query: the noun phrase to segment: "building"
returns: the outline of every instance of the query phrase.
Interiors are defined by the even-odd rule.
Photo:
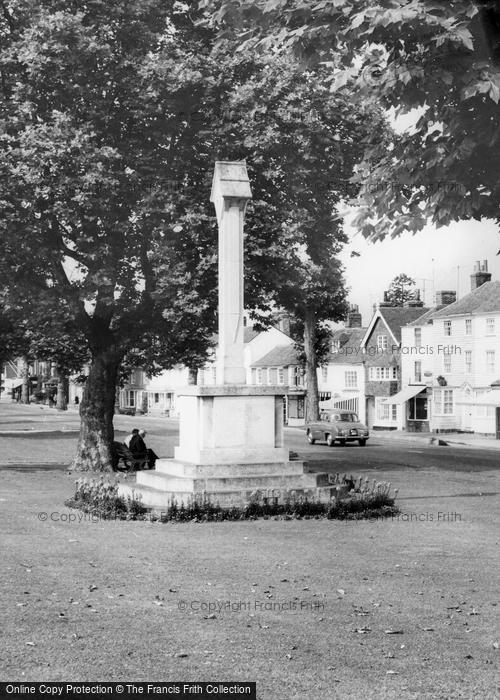
[[[263,356],[251,363],[249,384],[260,385],[274,385],[283,386],[286,392],[284,396],[284,425],[300,425],[304,423],[305,417],[305,397],[306,393],[304,369],[301,365],[297,351],[293,343],[278,345]]]
[[[324,365],[318,369],[318,383],[320,395],[324,400],[322,408],[341,408],[354,411],[362,422],[366,421],[365,398],[365,381],[364,356],[361,349],[361,343],[366,332],[366,328],[358,327],[347,327],[333,331],[330,352]]]
[[[134,370],[125,386],[118,393],[118,407],[123,412],[138,412],[172,416],[177,416],[177,396],[180,389],[193,382],[189,369],[181,364],[172,369],[163,371],[156,376],[150,377],[141,369]],[[256,361],[278,347],[294,347],[294,342],[287,333],[279,328],[275,327],[260,331],[250,326],[244,326],[244,355],[247,374],[247,383],[257,383],[251,369]],[[215,352],[204,367],[198,370],[195,382],[200,385],[212,385],[216,383],[216,371]],[[266,381],[261,383],[269,383],[266,374]],[[214,336],[214,344],[218,340]]]
[[[471,292],[458,301],[448,291],[437,298],[438,305],[404,329],[404,344],[409,350],[403,355],[402,390],[397,398],[402,408],[401,428],[408,430],[428,430],[436,432],[459,431],[493,434],[500,433],[500,281],[491,281],[491,275],[487,270],[487,262],[476,263],[471,279]]]
[[[366,422],[370,429],[386,429],[394,430],[401,426],[402,418],[401,404],[396,401],[390,401],[389,398],[397,394],[401,385],[401,329],[429,310],[423,307],[423,303],[418,300],[408,302],[402,307],[387,306],[383,304],[377,305],[373,316],[361,342],[361,350],[364,356],[365,378]]]
[[[418,318],[401,329],[402,336],[401,357],[401,391],[393,398],[401,408],[399,415],[398,428],[412,432],[426,432],[430,430],[430,402],[432,394],[432,379],[434,372],[434,358],[430,350],[434,342],[432,320],[433,314],[456,301],[456,291],[438,291],[436,295],[436,305]]]

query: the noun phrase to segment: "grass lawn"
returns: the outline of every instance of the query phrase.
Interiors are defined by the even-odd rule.
[[[401,698],[500,698],[499,561],[500,475],[489,471],[476,474],[406,470],[377,475],[378,479],[389,478],[400,491],[401,518],[382,522],[292,521],[263,520],[250,522],[195,524],[165,524],[142,522],[66,521],[68,514],[83,518],[81,511],[71,511],[62,504],[73,492],[74,477],[57,470],[36,471],[31,468],[0,471],[3,559],[0,576],[3,595],[2,647],[0,680],[173,681],[256,680],[258,699]]]

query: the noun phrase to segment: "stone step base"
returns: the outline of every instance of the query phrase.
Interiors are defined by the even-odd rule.
[[[213,476],[205,478],[195,478],[174,476],[164,473],[155,471],[141,471],[137,473],[136,481],[138,486],[149,486],[156,489],[171,492],[189,492],[193,493],[249,490],[291,490],[320,487],[329,485],[327,474],[314,473],[286,474],[283,469],[281,474],[260,474],[254,475],[246,474],[230,476]]]
[[[235,464],[195,464],[169,459],[157,459],[154,472],[176,477],[198,479],[235,477],[262,476],[278,476],[283,474],[290,475],[302,475],[304,471],[304,461],[288,461],[279,463],[273,462],[265,462],[249,464],[245,463]]]
[[[196,494],[191,491],[179,491],[171,492],[145,485],[120,483],[118,491],[121,497],[140,498],[142,504],[153,511],[166,511],[172,505],[172,499],[175,499],[177,505],[187,505],[196,495],[202,497],[202,491]],[[255,489],[236,489],[222,489],[210,492],[205,492],[204,495],[212,504],[227,508],[234,506],[244,506],[250,499]],[[304,486],[293,489],[296,497],[306,497],[311,500],[319,500],[323,502],[328,502],[337,496],[337,490],[334,486],[314,487]],[[285,495],[276,488],[274,495],[278,497],[278,502],[283,502]]]

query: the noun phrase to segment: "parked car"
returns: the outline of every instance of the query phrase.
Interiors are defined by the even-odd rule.
[[[306,423],[306,433],[309,444],[314,444],[317,440],[321,441],[325,441],[328,446],[332,446],[337,442],[341,445],[351,442],[357,441],[360,446],[364,446],[369,438],[369,430],[364,424],[360,422],[356,413],[346,410],[330,409],[321,412],[319,421]]]

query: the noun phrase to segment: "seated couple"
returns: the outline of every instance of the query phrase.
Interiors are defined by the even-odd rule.
[[[154,469],[156,461],[158,457],[154,451],[146,446],[144,439],[147,431],[135,428],[125,439],[124,442],[132,454],[136,459],[147,458],[148,469]]]

